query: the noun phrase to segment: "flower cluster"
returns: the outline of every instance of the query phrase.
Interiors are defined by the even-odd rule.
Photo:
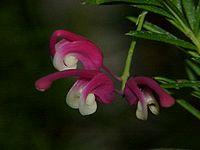
[[[66,97],[66,102],[71,108],[78,109],[82,115],[89,115],[93,113],[97,110],[97,101],[104,104],[110,104],[114,99],[115,88],[113,82],[110,77],[101,71],[102,68],[109,73],[117,79],[120,80],[120,77],[115,76],[111,71],[103,65],[103,55],[100,49],[92,42],[84,37],[80,36],[68,31],[60,30],[56,30],[52,35],[50,41],[50,54],[53,61],[53,65],[58,71],[54,73],[48,75],[41,78],[35,82],[35,87],[40,91],[44,91],[51,87],[51,84],[56,80],[72,76],[78,77],[77,80],[69,91]],[[159,112],[159,107],[169,107],[174,104],[175,100],[162,89],[157,82],[152,79],[148,77],[131,77],[127,82],[123,91],[121,95],[123,95],[127,101],[129,105],[137,105],[136,115],[138,119],[146,120],[148,116],[148,108],[153,114],[157,115]],[[82,69],[78,69],[78,62],[82,63]]]

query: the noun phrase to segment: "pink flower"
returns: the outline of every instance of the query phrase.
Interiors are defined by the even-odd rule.
[[[73,86],[68,93],[66,97],[66,101],[69,106],[75,109],[79,109],[79,112],[83,115],[89,115],[95,112],[97,108],[97,105],[96,100],[102,103],[107,104],[111,103],[113,99],[114,90],[114,86],[111,80],[105,75],[104,74],[97,71],[91,70],[83,70],[71,69],[69,70],[62,71],[54,73],[53,73],[41,78],[35,82],[35,87],[40,91],[44,91],[49,88],[50,88],[52,83],[56,80],[67,77],[72,76],[80,77],[79,78]]]
[[[137,118],[138,118],[142,120],[146,120],[148,116],[148,107],[152,113],[156,115],[160,114],[159,113],[159,105],[162,107],[168,107],[172,106],[175,102],[175,99],[165,92],[160,86],[157,82],[152,79],[148,77],[137,77],[133,78],[132,76],[127,82],[124,90],[124,94],[127,100],[127,101],[130,105],[134,105],[137,104],[137,108],[136,113]]]
[[[76,69],[78,61],[80,61],[84,67],[85,69],[92,70],[98,70],[102,67],[103,63],[103,56],[101,50],[92,42],[81,36],[75,34],[68,31],[60,30],[56,30],[52,35],[50,41],[50,53],[53,58],[53,64],[56,69],[60,71],[70,69]],[[56,41],[59,39],[57,38],[63,38],[59,41]]]
[[[44,91],[49,88],[50,88],[53,81],[63,78],[73,76],[79,77],[79,80],[77,80],[68,93],[66,97],[66,101],[69,106],[75,109],[79,109],[80,113],[83,115],[88,115],[93,113],[97,110],[97,105],[96,100],[102,103],[107,104],[112,102],[114,90],[114,86],[111,80],[105,75],[99,71],[103,64],[103,56],[100,49],[93,43],[87,39],[81,36],[75,34],[68,31],[61,30],[57,30],[52,34],[50,42],[50,53],[53,58],[53,66],[60,72],[53,73],[41,78],[35,82],[35,87],[40,91]],[[76,69],[78,61],[80,61],[84,67],[84,70],[80,70]],[[59,42],[58,38],[61,38]]]

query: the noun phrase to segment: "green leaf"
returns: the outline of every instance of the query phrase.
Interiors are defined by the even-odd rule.
[[[199,76],[200,76],[200,66],[196,64],[189,60],[186,61],[189,67]]]
[[[196,16],[195,12],[195,8],[194,1],[192,0],[182,0],[182,1],[184,12],[190,25],[191,29],[194,29],[195,17]]]
[[[195,14],[196,13],[195,19],[194,32],[197,37],[198,35],[198,37],[200,41],[200,0],[199,1],[199,2],[196,8]]]
[[[183,22],[186,26],[187,24],[187,22],[180,10],[177,8],[171,0],[162,0],[163,4],[166,8],[168,11],[169,12],[178,20],[180,21],[178,22]]]
[[[194,91],[190,94],[199,99],[200,99],[200,91]]]
[[[166,83],[164,84],[171,83],[175,83],[175,81],[171,79],[163,77],[154,77],[154,79],[161,83]]]
[[[165,83],[160,85],[164,88],[170,88],[174,89],[187,88],[185,87],[190,88],[197,89],[195,88],[200,87],[200,81],[196,81],[184,80],[178,80],[174,83]]]
[[[193,57],[192,60],[199,64],[200,64],[200,57]]]
[[[178,8],[181,13],[182,11],[182,0],[172,0],[172,1],[177,8]]]
[[[165,30],[158,26],[147,21],[145,21],[143,25],[143,28],[147,30],[155,33],[166,34],[170,36],[175,37],[175,36]],[[136,17],[128,16],[127,19],[135,23],[137,23],[137,18]]]
[[[179,22],[177,22],[177,20],[168,19],[167,17],[166,21],[167,20],[174,26],[182,32],[185,33],[185,31],[182,26],[181,26]]]
[[[173,18],[172,20],[169,20],[171,23],[185,34],[187,35],[188,29],[188,23],[187,21],[180,10],[177,8],[171,0],[160,0],[162,3],[164,8],[165,7],[168,13],[169,12]]]
[[[186,67],[186,72],[188,76],[189,79],[193,81],[197,80],[196,76],[195,75],[189,67]]]
[[[167,43],[181,47],[194,50],[197,48],[192,44],[186,41],[179,39],[175,37],[170,36],[166,34],[155,33],[151,32],[137,31],[131,31],[128,33],[126,34],[132,36],[139,38],[147,39],[151,40],[164,42]]]
[[[132,6],[135,7],[149,11],[154,13],[159,14],[166,17],[171,18],[172,18],[172,15],[167,12],[166,10],[161,7],[154,5],[139,4],[136,4]]]
[[[192,56],[192,60],[194,58],[200,58],[200,57],[199,53],[192,51],[188,51],[188,56]]]
[[[200,111],[194,107],[189,103],[184,100],[180,99],[179,100],[175,101],[179,104],[189,112],[199,119],[200,121]]]
[[[97,5],[101,4],[112,3],[117,3],[115,2],[122,3],[129,3],[134,4],[139,3],[140,4],[155,5],[160,5],[160,3],[156,0],[85,0],[83,1],[89,4],[97,4]]]
[[[101,4],[110,4],[123,3],[127,3],[134,6],[135,7],[139,8],[159,14],[169,18],[173,17],[167,12],[166,12],[161,3],[157,0],[84,0],[84,3],[100,5]]]

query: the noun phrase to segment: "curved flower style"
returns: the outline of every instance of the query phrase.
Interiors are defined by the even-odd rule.
[[[71,107],[75,109],[79,109],[79,112],[83,115],[89,115],[95,112],[97,108],[97,105],[96,100],[97,100],[102,103],[107,104],[111,103],[113,99],[114,87],[114,86],[111,80],[105,75],[104,74],[97,71],[91,70],[82,70],[70,69],[72,70],[67,70],[54,73],[51,74],[41,78],[40,79],[36,81],[35,86],[39,91],[44,91],[49,88],[51,87],[51,85],[55,80],[71,76],[76,76],[80,78],[73,86],[68,93],[66,99],[67,104]]]
[[[162,106],[163,107],[168,107],[172,106],[175,102],[174,98],[172,97],[163,90],[157,82],[152,79],[148,77],[137,77],[133,78],[132,76],[127,82],[124,91],[124,93],[128,103],[131,105],[137,104],[137,108],[136,113],[137,118],[141,119],[142,120],[147,120],[148,114],[148,107],[152,113],[156,115],[160,114],[159,113],[159,105]],[[157,99],[158,101],[159,99],[159,103],[158,105]]]
[[[78,60],[82,63],[85,69],[92,70],[99,70],[103,64],[103,56],[101,51],[95,44],[83,37],[75,34],[68,31],[60,30],[56,30],[52,35],[50,41],[50,51],[51,55],[53,58],[53,64],[56,69],[60,71],[70,69],[76,69]],[[58,38],[62,38],[63,39],[58,42],[57,43]]]

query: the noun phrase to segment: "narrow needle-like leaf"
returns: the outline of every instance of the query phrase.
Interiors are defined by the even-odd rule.
[[[147,21],[145,21],[143,25],[143,28],[149,31],[162,34],[166,34],[173,37],[176,37],[167,31],[158,26]],[[137,22],[137,18],[132,16],[128,16],[127,19],[135,23]]]
[[[189,112],[199,119],[200,121],[200,111],[184,100],[180,99],[178,99],[177,102],[179,104]]]
[[[150,32],[138,31],[132,31],[126,34],[128,35],[136,37],[150,40],[159,41],[175,45],[181,47],[183,47],[189,49],[195,50],[197,48],[194,45],[186,41],[179,39],[175,37],[170,36],[166,34],[162,34]]]

